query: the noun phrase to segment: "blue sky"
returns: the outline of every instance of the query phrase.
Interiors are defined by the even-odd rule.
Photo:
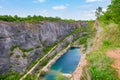
[[[36,15],[49,16],[56,17],[56,16],[67,19],[84,20],[96,19],[95,18],[95,14],[94,14],[97,7],[98,9],[98,6],[101,6],[103,9],[105,11],[107,7],[111,2],[111,0],[0,0],[0,15],[17,15],[23,17],[25,17],[29,15]]]

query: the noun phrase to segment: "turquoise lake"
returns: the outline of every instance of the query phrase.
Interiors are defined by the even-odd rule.
[[[52,65],[50,69],[52,70],[45,75],[45,80],[55,80],[57,75],[59,74],[59,72],[70,74],[72,74],[75,70],[79,62],[81,57],[81,53],[79,48],[75,48],[73,47],[71,48],[62,56]]]

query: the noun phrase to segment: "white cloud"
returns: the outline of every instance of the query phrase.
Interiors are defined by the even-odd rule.
[[[42,3],[46,1],[47,0],[37,0],[41,3]]]
[[[103,12],[106,12],[107,10],[107,8],[103,8]]]
[[[80,19],[85,20],[94,20],[96,18],[95,15],[95,10],[90,10],[88,11],[83,11],[79,14],[81,15],[80,18]]]
[[[48,11],[46,10],[40,10],[40,15],[43,15],[44,16],[48,14]]]
[[[42,3],[43,3],[47,0],[33,0],[33,3],[39,3],[37,2]]]
[[[62,5],[58,6],[53,6],[52,9],[57,10],[63,10],[67,8],[66,6]]]
[[[105,12],[107,11],[107,8],[102,8],[102,11]],[[91,12],[95,13],[96,12],[96,8],[95,10],[91,10]]]
[[[93,2],[102,1],[106,1],[104,0],[86,0],[86,2]]]
[[[2,6],[0,6],[0,9],[2,9]]]

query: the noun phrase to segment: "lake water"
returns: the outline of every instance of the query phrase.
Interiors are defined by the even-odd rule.
[[[52,70],[45,75],[45,80],[55,80],[57,75],[60,73],[58,72],[60,72],[68,74],[72,74],[75,70],[79,62],[81,57],[81,53],[79,48],[72,48],[74,47],[71,48],[62,56],[52,65],[50,69]]]

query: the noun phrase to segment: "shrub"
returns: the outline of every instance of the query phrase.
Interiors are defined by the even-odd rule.
[[[56,80],[70,80],[68,78],[64,76],[60,73],[56,78]]]
[[[85,44],[87,42],[88,36],[84,36],[82,37],[81,37],[80,41],[79,39],[79,44]]]
[[[12,51],[16,48],[20,46],[18,45],[13,45],[10,49],[10,51]]]
[[[40,48],[40,46],[36,46],[36,48]]]
[[[23,51],[22,57],[25,58],[26,56],[26,55]]]
[[[103,42],[103,46],[107,46],[106,47],[111,45],[111,44],[110,40],[104,40]]]
[[[20,58],[20,55],[16,55],[16,58]]]
[[[15,71],[10,71],[12,72],[5,73],[1,75],[0,76],[0,80],[19,80],[20,76],[20,74],[19,73]]]
[[[11,52],[10,55],[11,57],[13,54],[13,52]]]
[[[21,52],[29,52],[33,50],[33,48],[27,49],[19,48],[23,51]]]
[[[40,74],[41,77],[44,77],[46,73],[45,71],[44,73],[43,69]]]

